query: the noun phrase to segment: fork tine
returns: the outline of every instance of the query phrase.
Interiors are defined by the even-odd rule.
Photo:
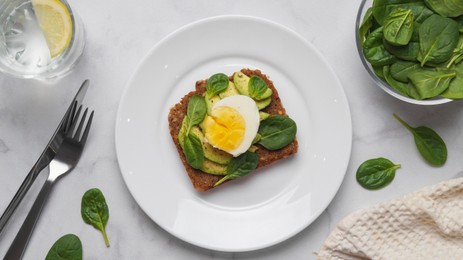
[[[83,114],[78,127],[74,135],[74,139],[77,140],[81,139],[80,138],[80,134],[84,123],[87,115],[88,109],[89,108],[86,108]]]
[[[83,133],[81,141],[81,143],[83,146],[86,142],[89,132],[91,126],[94,113],[94,111],[92,111],[89,118],[87,122],[87,124]]]
[[[80,105],[76,113],[75,112],[75,116],[72,117],[72,123],[67,132],[66,133],[66,137],[72,138],[72,137],[74,130],[74,129],[77,124],[78,120],[82,107],[82,105]]]
[[[77,101],[74,101],[71,108],[68,112],[65,122],[63,124],[63,130],[66,132],[68,130],[72,123],[74,118],[74,113],[75,115],[77,105]]]

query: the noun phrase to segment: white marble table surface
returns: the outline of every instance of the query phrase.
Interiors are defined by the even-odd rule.
[[[419,188],[462,175],[463,161],[463,112],[460,101],[436,106],[415,106],[395,99],[374,85],[361,64],[355,47],[354,24],[360,0],[327,0],[323,1],[305,0],[278,1],[274,0],[173,0],[169,1],[155,0],[111,1],[69,0],[86,25],[87,42],[83,57],[69,76],[48,84],[0,75],[0,213],[4,210],[48,141],[77,88],[84,79],[90,79],[92,86],[86,97],[86,103],[97,111],[87,148],[74,172],[59,181],[39,220],[24,259],[43,259],[53,242],[65,233],[76,233],[83,241],[85,259],[314,259],[318,250],[338,221],[354,211],[413,191]],[[224,14],[241,14],[266,18],[293,29],[309,41],[323,54],[338,76],[343,86],[350,105],[353,127],[353,141],[351,157],[344,180],[337,194],[329,206],[310,226],[288,240],[266,249],[242,253],[228,253],[212,251],[196,247],[173,237],[144,214],[130,194],[122,178],[115,153],[115,120],[120,99],[125,86],[136,66],[154,45],[177,28],[199,19]],[[420,158],[409,133],[391,116],[394,111],[414,125],[426,125],[436,130],[447,143],[449,153],[446,165],[438,168],[429,166]],[[105,247],[100,233],[83,223],[80,214],[80,202],[82,194],[91,187],[97,187],[104,191],[111,212],[107,228],[111,243],[110,249]],[[355,171],[364,160],[381,156],[402,164],[392,185],[377,191],[369,191],[360,187],[355,180]],[[41,176],[0,237],[0,257],[6,251],[44,180]]]

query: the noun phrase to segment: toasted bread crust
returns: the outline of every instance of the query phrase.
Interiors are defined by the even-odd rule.
[[[196,90],[190,92],[182,98],[180,102],[174,105],[170,110],[168,117],[169,128],[172,139],[177,149],[180,158],[192,183],[194,188],[199,191],[205,191],[213,188],[215,183],[223,177],[223,176],[212,175],[193,168],[187,163],[186,158],[179,143],[178,136],[182,123],[183,119],[186,115],[189,98],[196,94],[201,95],[206,91],[206,80],[200,80],[196,82]],[[296,138],[292,143],[281,149],[274,151],[267,150],[259,145],[259,148],[256,152],[259,158],[259,163],[257,168],[261,168],[278,160],[283,159],[297,152],[298,148],[298,143]],[[242,69],[241,72],[250,77],[254,75],[261,77],[266,82],[273,92],[272,97],[272,101],[269,106],[262,110],[272,115],[287,115],[284,107],[283,106],[278,93],[271,80],[259,70]],[[233,81],[232,75],[229,80]]]

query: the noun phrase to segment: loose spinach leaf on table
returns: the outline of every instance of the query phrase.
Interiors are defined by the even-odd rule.
[[[412,37],[414,25],[414,19],[413,12],[409,9],[397,8],[390,12],[386,18],[384,26],[384,39],[392,45],[401,46],[407,45]]]
[[[434,97],[439,95],[443,93],[449,86],[452,79],[456,76],[456,72],[454,70],[440,69],[420,69],[411,72],[408,77],[416,88],[420,99],[425,99]]]
[[[423,67],[426,63],[433,63],[438,64],[446,61],[452,56],[453,52],[459,41],[459,30],[457,22],[449,18],[447,18],[437,15],[432,15],[422,23],[419,29],[420,50],[417,57]]]
[[[219,73],[212,75],[207,81],[206,87],[206,91],[209,96],[210,97],[214,96],[226,90],[229,84],[229,80],[228,76],[222,73]]]
[[[394,179],[396,170],[401,167],[400,164],[395,164],[389,160],[385,158],[377,158],[373,159],[370,159],[362,163],[359,167],[356,173],[356,178],[359,184],[366,189],[374,190],[375,189],[379,189],[384,187],[391,183]]]
[[[86,223],[91,225],[102,232],[106,246],[109,247],[109,241],[106,232],[105,228],[109,217],[109,210],[104,196],[102,192],[97,188],[93,188],[84,193],[81,203],[81,214],[83,219]]]
[[[258,143],[264,147],[269,150],[277,150],[282,148],[286,146],[292,142],[295,138],[297,130],[296,123],[290,118],[286,116],[274,115],[262,121],[259,127],[258,132],[261,136]]]
[[[183,151],[186,158],[187,163],[193,168],[196,169],[201,169],[205,159],[201,141],[197,136],[192,133],[188,133],[190,134],[185,135],[184,142],[184,146]]]
[[[217,186],[228,180],[235,179],[246,175],[253,170],[257,168],[259,160],[259,158],[257,154],[253,152],[248,151],[232,159],[227,166],[226,175],[216,183],[213,186]]]
[[[82,244],[80,240],[76,235],[72,234],[66,234],[57,240],[50,249],[46,255],[45,260],[82,260],[83,255]]]
[[[404,121],[397,115],[393,114],[394,117],[406,128],[413,134],[415,143],[417,148],[419,152],[425,160],[429,163],[434,166],[441,166],[446,163],[447,157],[447,149],[445,144],[441,137],[433,130],[427,127],[423,126],[418,127],[414,128],[409,125]]]

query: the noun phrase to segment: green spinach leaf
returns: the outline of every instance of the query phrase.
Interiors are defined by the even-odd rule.
[[[257,168],[259,160],[258,155],[253,152],[246,152],[234,158],[228,163],[226,174],[224,177],[214,184],[214,186],[217,186],[228,180],[235,179],[246,175],[250,172]]]
[[[418,127],[414,128],[409,125],[404,121],[397,115],[393,114],[394,117],[406,128],[413,134],[415,143],[417,148],[419,152],[425,160],[429,163],[434,166],[441,166],[446,163],[447,155],[447,149],[445,144],[441,137],[433,130],[427,127],[423,126]]]
[[[410,41],[407,45],[401,46],[395,46],[385,41],[384,46],[386,50],[397,58],[400,59],[407,61],[417,61],[418,54],[420,49],[420,45],[418,41]]]
[[[415,27],[416,27],[422,24],[426,19],[435,14],[435,12],[429,9],[426,5],[422,3],[422,4],[411,9],[413,12],[415,19]]]
[[[368,8],[365,14],[362,22],[359,28],[359,36],[361,45],[363,46],[363,44],[373,25],[373,19],[374,21],[373,12],[373,8],[371,7],[369,8]]]
[[[188,134],[191,128],[192,127],[200,123],[204,120],[205,117],[207,112],[207,108],[206,103],[204,97],[203,97],[199,95],[193,95],[189,100],[187,108],[187,129],[186,134]]]
[[[451,99],[463,99],[463,63],[458,63],[454,68],[456,72],[456,77],[451,81],[448,89],[443,93],[440,95],[443,97]]]
[[[206,91],[209,97],[212,97],[226,90],[229,84],[229,80],[228,76],[222,73],[218,73],[213,75],[207,80],[206,89]]]
[[[84,193],[81,203],[81,215],[83,219],[86,223],[91,225],[102,232],[106,246],[109,247],[109,242],[106,231],[105,227],[109,218],[109,210],[104,196],[102,192],[97,188],[93,188]]]
[[[366,189],[374,190],[382,188],[390,184],[394,180],[396,170],[401,167],[400,164],[395,164],[389,160],[385,158],[377,158],[373,159],[370,159],[362,163],[359,167],[356,173],[356,178],[359,184]]]
[[[459,31],[458,24],[454,20],[437,15],[432,15],[422,23],[419,29],[420,49],[417,59],[420,61],[422,66],[428,63],[441,63],[446,61],[452,56],[453,52],[459,41]]]
[[[421,100],[434,97],[439,95],[443,93],[449,86],[452,79],[456,76],[456,72],[452,70],[443,70],[433,69],[435,70],[427,69],[422,69],[413,71],[409,74],[409,78],[415,87]]]
[[[262,121],[259,127],[258,132],[261,136],[261,137],[258,143],[264,147],[269,150],[277,150],[282,148],[286,146],[292,142],[295,138],[297,130],[296,123],[290,118],[286,116],[274,115]]]
[[[460,33],[463,33],[463,16],[458,16],[460,17],[456,17],[455,20],[458,24],[459,25],[459,29]]]
[[[425,14],[433,11],[427,10],[426,6],[423,2],[423,0],[375,0],[372,5],[373,9],[373,14],[376,20],[379,24],[384,25],[387,16],[393,11],[398,8],[409,9],[413,12],[415,17],[421,17],[427,15]]]
[[[414,19],[413,12],[409,9],[397,8],[390,12],[386,18],[384,26],[384,39],[388,42],[393,45],[399,46],[403,46],[408,44],[411,38],[413,33]]]
[[[463,34],[460,34],[458,43],[456,47],[453,52],[453,54],[446,67],[449,68],[453,65],[460,63],[463,59]]]
[[[257,76],[252,76],[249,81],[248,86],[249,93],[250,97],[256,100],[261,100],[263,95],[268,89],[267,83],[261,78]]]
[[[375,74],[375,75],[384,80],[385,80],[384,75],[384,71],[383,73],[384,67],[385,66],[372,66],[373,71]],[[388,66],[387,64],[386,66]]]
[[[415,62],[403,61],[399,61],[391,65],[390,70],[391,76],[395,79],[402,82],[406,83],[410,82],[409,81],[408,75],[412,72],[421,68],[420,64],[419,64]]]
[[[463,15],[463,1],[459,0],[424,0],[425,3],[434,11],[442,16],[447,17],[457,17]]]
[[[385,49],[383,42],[383,27],[380,27],[369,34],[366,39],[363,46],[363,52],[365,57],[371,65],[376,66],[382,66],[391,64],[395,62],[396,58],[390,53]]]
[[[392,87],[400,93],[405,96],[407,96],[414,97],[416,92],[413,85],[409,83],[405,83],[398,81],[391,75],[391,71],[390,66],[386,66],[383,68],[383,72],[386,82]]]
[[[82,248],[82,244],[78,236],[71,234],[66,234],[57,240],[50,249],[46,255],[45,260],[82,260],[83,256]]]
[[[189,135],[185,135],[184,143],[184,147],[183,151],[185,155],[187,163],[193,168],[196,169],[200,169],[202,166],[204,162],[205,157],[204,156],[204,152],[202,146],[201,141],[197,136],[192,133],[187,134]]]

